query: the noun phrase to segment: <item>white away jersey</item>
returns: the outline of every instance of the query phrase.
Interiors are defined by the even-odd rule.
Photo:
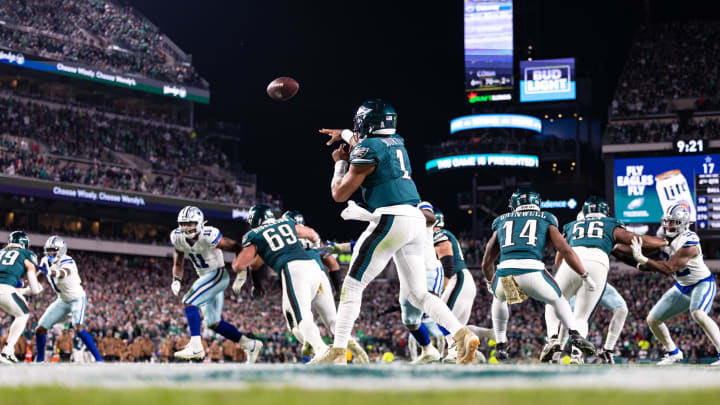
[[[170,237],[172,244],[177,251],[182,252],[187,255],[198,275],[201,276],[217,269],[225,267],[224,258],[221,250],[216,247],[223,236],[218,229],[210,226],[205,226],[197,241],[188,240],[182,233],[179,228],[172,231]]]
[[[73,258],[68,255],[64,255],[52,265],[49,264],[47,256],[43,257],[41,262],[47,265],[49,270],[56,270],[65,269],[69,274],[65,277],[61,278],[47,277],[49,283],[58,296],[62,301],[69,302],[75,299],[80,298],[85,296],[85,292],[82,286],[77,266]]]
[[[687,286],[692,285],[712,275],[704,262],[699,238],[693,231],[687,231],[676,237],[669,245],[662,248],[662,252],[669,258],[676,253],[682,248],[689,247],[697,247],[700,252],[697,256],[689,260],[685,268],[673,273],[673,276],[678,283],[683,286]]]
[[[430,227],[426,227],[426,237],[424,257],[425,265],[427,272],[434,272],[436,269],[441,268],[442,264],[437,257],[435,249],[434,240],[434,235],[433,226],[428,226]]]

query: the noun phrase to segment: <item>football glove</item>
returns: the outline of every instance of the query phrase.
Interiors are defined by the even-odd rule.
[[[643,255],[642,250],[642,238],[635,236],[632,240],[631,245],[633,257],[639,264],[644,265],[648,263],[648,258]]]
[[[174,278],[171,284],[171,289],[174,295],[177,296],[179,292],[181,287],[181,283],[179,279],[175,278]]]
[[[247,279],[247,268],[246,268],[238,272],[234,282],[233,281],[232,289],[235,294],[240,294],[243,286]]]
[[[255,298],[260,298],[264,296],[265,295],[265,291],[261,284],[257,286],[253,286],[252,291],[252,297]]]

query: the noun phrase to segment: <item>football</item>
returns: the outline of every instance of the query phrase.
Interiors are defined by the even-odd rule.
[[[288,77],[279,77],[270,82],[267,88],[267,94],[273,99],[277,101],[286,101],[290,99],[296,95],[299,89],[299,83],[295,79]]]

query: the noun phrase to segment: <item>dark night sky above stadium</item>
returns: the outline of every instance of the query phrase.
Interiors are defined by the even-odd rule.
[[[287,208],[301,208],[312,223],[321,223],[321,233],[342,237],[331,229],[342,222],[335,213],[342,207],[332,202],[328,192],[331,173],[330,150],[316,130],[321,127],[349,127],[356,107],[366,99],[380,97],[389,100],[399,112],[399,133],[406,137],[421,197],[448,205],[453,204],[457,190],[425,187],[423,146],[448,133],[449,119],[470,112],[463,95],[463,2],[455,0],[425,2],[370,0],[357,2],[337,1],[251,1],[129,0],[194,59],[195,66],[211,85],[212,106],[196,109],[198,118],[239,122],[244,127],[242,162],[247,170],[258,173],[260,188],[283,196]],[[593,108],[595,117],[602,121],[636,27],[645,21],[644,0],[573,1],[516,0],[515,10],[531,10],[531,23],[521,28],[516,17],[516,48],[523,48],[529,39],[520,37],[518,30],[529,31],[535,58],[576,56],[578,75],[593,78]],[[664,20],[669,15],[686,18],[719,15],[704,4],[713,2],[650,1],[653,20]],[[265,85],[278,76],[292,76],[301,83],[300,93],[287,103],[275,102],[265,94]]]

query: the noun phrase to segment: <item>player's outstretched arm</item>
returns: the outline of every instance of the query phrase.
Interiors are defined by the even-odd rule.
[[[38,294],[42,291],[42,287],[39,282],[37,278],[36,268],[35,264],[31,261],[25,258],[24,262],[26,270],[26,273],[29,285],[29,290],[31,294]]]
[[[642,245],[644,249],[655,249],[663,247],[668,244],[666,240],[652,236],[648,235],[644,235],[640,236],[621,227],[617,226],[613,232],[613,236],[615,241],[629,246],[632,244],[632,238],[639,236],[642,240]]]
[[[217,244],[216,247],[221,250],[233,253],[239,253],[242,249],[242,245],[233,239],[222,236],[220,240]]]
[[[346,129],[326,129],[324,128],[319,130],[320,133],[327,135],[331,138],[325,144],[329,146],[336,142],[343,141],[349,144],[351,148],[355,145],[358,141],[357,135],[350,130]]]
[[[485,277],[487,282],[491,282],[493,280],[495,273],[495,262],[500,254],[500,250],[498,241],[497,236],[497,232],[496,230],[488,241],[483,255],[482,264],[482,271]]]
[[[250,244],[241,251],[232,262],[232,269],[237,273],[241,272],[249,266],[255,261],[257,252],[257,246],[254,244]]]
[[[633,241],[632,248],[634,258],[638,261],[637,268],[644,271],[652,271],[668,275],[670,275],[686,267],[689,260],[699,255],[700,252],[697,246],[684,247],[680,249],[666,261],[660,261],[646,258],[642,254],[642,241],[638,238]]]

